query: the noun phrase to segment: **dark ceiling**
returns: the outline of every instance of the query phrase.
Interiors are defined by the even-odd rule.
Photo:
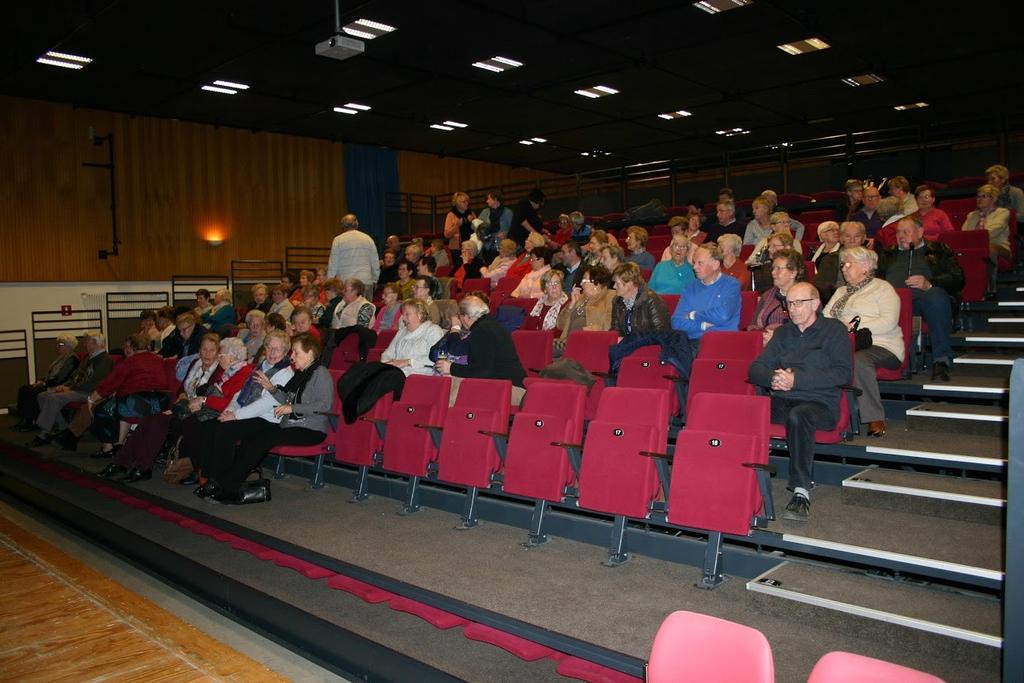
[[[878,3],[758,0],[746,7],[711,16],[683,0],[503,0],[432,2],[342,2],[342,25],[363,17],[396,26],[394,33],[366,42],[366,53],[342,62],[314,55],[314,45],[334,34],[334,10],[330,0],[138,1],[20,2],[8,8],[0,54],[0,93],[104,109],[478,159],[559,172],[576,172],[666,158],[707,156],[737,149],[855,131],[943,122],[973,116],[1020,111],[1024,78],[1019,16],[1012,20],[1014,3],[997,6],[926,2]],[[45,66],[33,61],[48,49],[90,56],[95,62],[79,72]],[[827,41],[831,49],[792,57],[775,46],[812,37]],[[216,79],[244,82],[252,88],[233,97],[200,91],[200,86]],[[525,66],[498,74],[471,65],[497,55],[521,61]],[[840,79],[870,72],[884,76],[884,83],[853,89]],[[599,84],[615,87],[621,93],[599,99],[582,98],[573,91]],[[350,101],[370,105],[373,110],[352,117],[331,110]],[[450,119],[470,125],[454,132],[433,131],[428,125]],[[928,108],[898,113],[893,105],[926,100]],[[680,109],[693,113],[691,117],[663,121],[658,114]],[[714,131],[738,127],[752,131],[729,139]],[[525,147],[519,139],[542,137],[549,142]],[[595,149],[611,153],[596,159],[580,155]]]

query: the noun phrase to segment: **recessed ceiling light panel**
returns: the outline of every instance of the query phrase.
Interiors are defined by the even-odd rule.
[[[234,89],[211,85],[205,85],[201,86],[201,90],[222,94],[233,95],[238,93],[238,91]]]
[[[431,124],[430,127],[432,129],[444,131],[452,131],[455,129],[452,127],[441,124]]]
[[[37,62],[42,64],[75,70],[79,70],[94,61],[90,58],[63,52],[49,51],[37,58]]]
[[[671,120],[681,118],[689,117],[692,115],[691,112],[684,110],[676,110],[678,111],[669,112],[657,115],[658,117],[666,120]]]
[[[821,50],[828,49],[830,45],[819,38],[810,38],[790,43],[782,44],[776,47],[791,55],[798,55]]]
[[[603,85],[597,85],[587,88],[579,89],[574,91],[575,94],[594,99],[610,95],[618,94],[619,90]]]
[[[498,73],[523,66],[523,63],[512,59],[500,56],[495,56],[489,59],[473,63],[474,67]]]
[[[710,14],[715,14],[736,9],[751,4],[751,0],[702,0],[693,4],[693,6]]]
[[[882,82],[886,79],[874,73],[868,73],[840,79],[842,80],[842,82],[852,87],[857,87],[875,84]]]
[[[455,128],[467,128],[468,124],[450,120],[443,121],[443,125]]]
[[[388,34],[396,30],[394,26],[366,19],[359,19],[341,28],[344,32],[350,35],[367,40],[371,40]]]
[[[244,84],[235,82],[220,80],[214,80],[213,85],[236,90],[247,90],[251,86]]]
[[[894,109],[898,111],[904,111],[923,108],[930,106],[927,102],[920,101],[918,102],[894,106]]]

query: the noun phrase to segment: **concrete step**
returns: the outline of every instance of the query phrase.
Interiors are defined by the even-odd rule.
[[[983,331],[981,332],[956,332],[951,339],[952,346],[962,348],[993,348],[1019,351],[1024,348],[1024,333],[1012,332],[1005,332]]]
[[[1024,316],[988,316],[983,320],[984,330],[993,333],[1017,333],[1024,332]]]
[[[1008,399],[1008,378],[978,375],[967,370],[954,367],[951,371],[951,382],[932,382],[931,377],[931,367],[904,380],[879,382],[880,393],[885,397],[898,397],[908,401],[918,397],[925,397],[955,401],[963,399],[977,399],[997,401],[1004,401]]]
[[[998,670],[1002,644],[1000,601],[993,596],[964,592],[922,582],[915,582],[803,562],[786,562],[746,583],[748,597],[754,608],[782,618],[791,619],[806,626],[815,625],[824,632],[836,630],[855,632],[870,638],[900,643],[901,647],[922,652],[944,651],[981,669]]]
[[[1003,524],[1006,503],[1004,483],[994,480],[972,479],[962,477],[877,467],[870,467],[844,480],[842,486],[844,503],[921,514],[935,517],[999,525]]]
[[[1000,377],[1008,380],[1016,355],[992,353],[972,352],[954,358],[951,375],[955,376],[961,373],[973,376]]]
[[[907,427],[912,430],[945,432],[949,433],[994,436],[1005,436],[1008,430],[1008,411],[1006,407],[986,405],[969,405],[939,402],[921,404],[906,410]]]

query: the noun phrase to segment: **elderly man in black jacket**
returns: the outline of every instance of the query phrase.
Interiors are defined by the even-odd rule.
[[[922,221],[915,213],[900,220],[896,227],[897,245],[881,252],[876,276],[886,279],[895,288],[910,288],[912,295],[914,314],[922,316],[929,328],[933,353],[932,381],[948,382],[953,355],[951,341],[953,307],[964,285],[964,276],[955,255],[948,245],[925,240]]]
[[[512,382],[512,404],[518,405],[524,394],[523,385],[526,374],[517,355],[511,336],[505,326],[489,315],[489,305],[477,296],[467,295],[459,303],[459,317],[463,327],[469,330],[468,342],[468,362],[464,364],[454,364],[446,359],[437,360],[434,368],[443,375],[453,376],[451,399],[453,404],[461,378],[506,379]]]
[[[790,461],[788,488],[795,492],[784,513],[784,519],[806,521],[809,515],[812,482],[815,430],[833,428],[838,420],[842,385],[850,382],[852,371],[852,355],[846,326],[836,319],[819,316],[821,301],[817,289],[809,283],[797,283],[785,294],[791,322],[778,328],[761,354],[750,366],[748,376],[752,383],[770,390],[772,422],[785,424]]]

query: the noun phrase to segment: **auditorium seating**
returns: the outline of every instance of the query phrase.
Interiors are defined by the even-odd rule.
[[[418,486],[420,478],[435,475],[437,455],[440,444],[440,428],[447,414],[451,381],[450,377],[412,375],[406,379],[401,400],[394,402],[388,413],[382,453],[382,466],[384,470],[408,476],[409,480],[403,512],[408,514],[418,510]]]
[[[559,503],[565,500],[567,489],[575,484],[579,469],[582,447],[586,387],[567,381],[537,379],[530,380],[520,411],[515,415],[508,435],[505,461],[503,491],[535,500],[527,544],[531,546],[544,543],[543,520],[549,503]]]
[[[654,461],[643,453],[664,453],[667,446],[669,393],[663,390],[613,387],[604,391],[594,419],[589,424],[584,442],[583,457],[579,478],[579,503],[581,508],[615,516],[606,565],[614,566],[629,560],[625,535],[627,518],[646,519],[651,511],[651,503],[662,493]]]
[[[709,331],[705,333],[698,351],[698,359],[743,359],[752,360],[759,356],[763,348],[763,336],[761,331],[744,331]]]
[[[555,336],[554,330],[516,330],[511,334],[513,343],[522,366],[530,376],[535,376],[552,362],[553,341]]]
[[[757,387],[747,380],[748,370],[753,359],[728,358],[723,356],[714,358],[697,358],[692,365],[687,394],[686,414],[688,425],[691,405],[695,397],[702,393],[711,393],[741,395],[757,395]]]
[[[658,346],[641,347],[655,351],[655,358],[641,357],[634,353],[621,362],[615,386],[624,387],[659,389],[668,392],[669,398],[669,418],[681,417],[680,412],[685,394],[685,381],[671,364],[657,359]]]
[[[594,331],[578,330],[569,333],[562,357],[575,360],[594,376],[595,380],[587,399],[586,420],[594,419],[605,385],[603,377],[608,374],[610,363],[607,349],[618,342],[618,331]]]
[[[750,290],[741,290],[741,309],[739,325],[739,330],[744,330],[752,324],[758,300],[760,296],[758,292]]]
[[[844,652],[829,652],[817,662],[806,683],[860,683],[864,681],[875,683],[943,683],[942,679],[924,672],[866,656]]]
[[[745,536],[759,519],[772,520],[774,515],[768,471],[770,399],[764,396],[736,395],[703,392],[691,397],[686,426],[677,436],[667,503],[666,519],[671,524],[708,531],[709,535],[700,587],[712,589],[722,582],[721,553],[722,533]]]
[[[269,451],[269,455],[275,456],[275,467],[274,476],[276,480],[284,477],[284,463],[286,457],[314,458],[314,468],[311,484],[311,489],[318,489],[323,488],[323,465],[327,456],[335,452],[338,441],[337,432],[341,410],[341,405],[339,395],[335,392],[333,405],[328,422],[328,430],[322,442],[312,445],[282,445],[274,447]],[[335,386],[343,373],[338,370],[330,370],[332,382]]]
[[[368,496],[369,469],[380,464],[383,448],[385,428],[394,397],[389,393],[377,400],[372,409],[350,424],[340,419],[337,427],[334,452],[334,461],[359,468],[359,476],[353,495],[352,501],[365,500]]]
[[[913,342],[913,328],[912,293],[910,289],[901,287],[895,290],[900,299],[899,325],[902,332],[904,344],[904,358],[900,366],[894,369],[877,368],[876,375],[879,380],[898,380],[909,376],[916,364],[913,358],[915,346]]]

